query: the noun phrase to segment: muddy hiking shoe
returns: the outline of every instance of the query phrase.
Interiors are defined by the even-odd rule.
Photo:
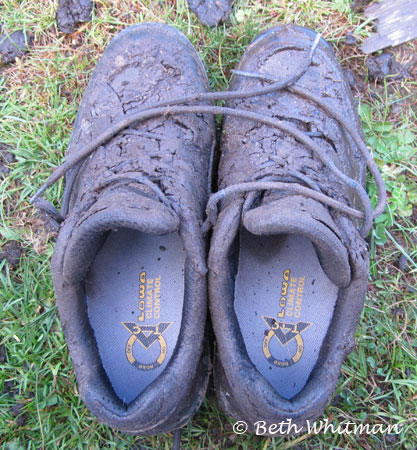
[[[332,394],[344,356],[352,349],[354,332],[363,304],[368,272],[368,251],[364,238],[372,227],[372,220],[384,210],[386,194],[381,176],[364,143],[351,95],[331,48],[313,32],[290,26],[274,28],[257,38],[244,55],[228,92],[210,92],[201,62],[188,40],[177,31],[163,25],[146,24],[125,29],[107,48],[90,81],[77,116],[66,161],[56,169],[30,201],[62,223],[51,267],[59,312],[74,365],[82,398],[99,420],[118,429],[138,434],[157,434],[180,427],[198,407],[205,393],[209,364],[204,342],[206,299],[205,247],[207,232],[213,227],[209,258],[209,289],[211,316],[217,343],[215,381],[220,406],[234,418],[246,420],[251,431],[256,421],[274,423],[292,418],[298,424],[319,416]],[[214,120],[214,114],[225,115],[217,191],[208,198],[205,222],[203,211],[208,197],[214,145]],[[63,175],[67,176],[61,216],[41,195]],[[366,165],[374,178],[380,198],[374,211],[364,189]],[[225,107],[212,105],[214,100],[227,100]]]
[[[52,261],[52,274],[59,313],[74,366],[81,396],[89,409],[101,422],[123,431],[142,435],[163,433],[181,427],[198,408],[205,395],[209,372],[207,344],[204,340],[207,298],[206,273],[206,241],[200,230],[208,194],[210,161],[215,133],[213,115],[188,115],[162,116],[132,125],[116,133],[68,171],[62,209],[65,220],[61,226]],[[95,70],[86,90],[74,125],[66,161],[72,161],[83,148],[123,118],[155,102],[209,90],[204,68],[194,48],[180,32],[166,25],[144,24],[126,29],[110,42]]]
[[[231,84],[231,90],[248,94],[242,98],[228,101],[227,107],[263,116],[265,121],[228,117],[224,119],[218,180],[219,191],[210,201],[222,199],[219,217],[212,220],[214,227],[209,256],[209,295],[211,316],[217,343],[217,352],[214,365],[216,390],[221,408],[235,419],[245,420],[251,431],[273,435],[268,426],[290,420],[300,426],[320,415],[332,396],[343,360],[354,346],[354,335],[363,305],[367,287],[369,252],[365,240],[373,218],[384,209],[385,193],[375,164],[371,159],[363,142],[360,124],[348,85],[329,45],[310,30],[292,26],[278,26],[260,35],[247,49],[240,62]],[[381,196],[377,210],[373,213],[364,188],[367,162],[376,177]],[[287,79],[298,80],[283,89],[266,95],[247,96],[251,92],[268,88]],[[366,213],[360,221],[357,209]]]

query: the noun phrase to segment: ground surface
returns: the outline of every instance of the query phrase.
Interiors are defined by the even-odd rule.
[[[225,25],[213,30],[202,27],[184,1],[100,0],[96,2],[92,22],[81,25],[76,32],[68,36],[56,31],[57,0],[1,0],[0,21],[7,33],[22,29],[34,34],[30,51],[11,65],[0,68],[0,261],[0,321],[0,444],[6,448],[171,448],[172,434],[143,439],[116,432],[97,423],[83,405],[78,395],[74,375],[55,306],[49,267],[54,238],[54,224],[46,226],[27,200],[63,159],[78,106],[87,80],[106,45],[117,32],[130,24],[145,21],[165,22],[176,26],[188,36],[199,52],[206,66],[213,89],[226,89],[233,68],[247,45],[261,30],[278,23],[296,23],[319,30],[333,45],[352,83],[368,144],[382,171],[389,193],[388,207],[369,239],[372,259],[366,306],[357,332],[355,349],[344,364],[333,401],[322,416],[337,425],[352,421],[365,424],[402,424],[400,435],[305,434],[288,439],[233,434],[231,420],[218,410],[211,389],[203,406],[182,433],[182,445],[186,448],[366,448],[415,448],[417,444],[416,406],[417,402],[416,316],[417,282],[417,117],[416,41],[389,51],[402,66],[390,64],[393,74],[381,79],[369,80],[366,58],[358,47],[374,26],[363,19],[360,7],[368,1],[355,1],[357,9],[353,10],[348,0],[323,1],[317,0],[236,0],[231,18]],[[58,208],[63,190],[62,181],[48,191],[47,196]],[[410,78],[400,80],[397,76],[404,69]],[[374,185],[370,180],[369,191],[374,196]]]

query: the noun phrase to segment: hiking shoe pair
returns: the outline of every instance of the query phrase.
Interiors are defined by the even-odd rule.
[[[367,286],[369,253],[364,238],[384,204],[384,186],[364,143],[351,94],[330,46],[311,31],[295,26],[278,26],[260,35],[246,50],[227,93],[210,93],[205,69],[190,42],[174,28],[158,24],[142,24],[125,29],[108,45],[87,87],[73,129],[66,160],[33,199],[38,202],[43,191],[65,173],[66,183],[62,209],[63,220],[52,261],[53,280],[59,312],[84,403],[101,422],[123,431],[145,435],[162,433],[181,427],[198,408],[205,395],[210,370],[209,346],[205,335],[208,286],[210,312],[217,343],[214,365],[215,386],[220,405],[231,417],[248,422],[249,430],[256,431],[256,421],[272,424],[291,419],[298,425],[321,414],[333,393],[343,358],[351,349]],[[211,195],[215,139],[214,114],[224,114],[216,192]],[[376,179],[381,198],[374,212],[364,189],[366,164]],[[227,99],[226,107],[213,106],[215,99]],[[212,231],[207,266],[208,230]]]

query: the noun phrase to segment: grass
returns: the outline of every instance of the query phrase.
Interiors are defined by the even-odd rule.
[[[381,84],[367,79],[366,58],[357,47],[345,45],[344,37],[349,31],[362,40],[372,32],[372,24],[366,23],[360,13],[352,10],[348,0],[325,1],[313,0],[237,0],[229,22],[213,30],[203,27],[189,10],[185,0],[158,2],[135,0],[97,0],[92,22],[84,24],[73,35],[65,36],[57,32],[55,20],[57,0],[3,0],[0,12],[0,21],[7,33],[23,28],[35,35],[31,52],[10,66],[0,68],[0,143],[8,145],[16,158],[7,177],[0,181],[0,247],[14,240],[24,248],[19,265],[12,267],[4,259],[0,263],[1,336],[0,340],[0,442],[3,448],[171,448],[173,434],[147,438],[133,437],[98,424],[79,398],[73,370],[56,310],[49,266],[55,234],[47,231],[28,199],[45,180],[52,169],[62,162],[79,103],[87,81],[107,43],[120,30],[131,24],[146,21],[164,22],[175,26],[187,35],[203,59],[213,89],[227,89],[231,72],[248,44],[261,30],[278,23],[296,23],[318,30],[333,45],[344,68],[353,71],[359,79],[355,91],[366,139],[384,176],[389,194],[388,210],[378,219],[369,241],[372,257],[367,300],[357,332],[355,349],[343,365],[334,399],[322,416],[334,423],[402,424],[400,435],[352,435],[324,434],[272,439],[253,435],[235,435],[232,430],[233,421],[219,411],[211,393],[181,435],[184,448],[257,448],[262,449],[299,448],[415,448],[417,444],[417,335],[416,331],[417,269],[417,168],[416,160],[417,134],[417,89],[416,68],[412,69],[413,79],[400,80],[388,76]],[[407,62],[415,54],[416,42],[401,45],[395,52],[400,62]],[[63,190],[62,180],[49,190],[47,196],[58,208]],[[371,179],[367,188],[375,201],[375,189]]]

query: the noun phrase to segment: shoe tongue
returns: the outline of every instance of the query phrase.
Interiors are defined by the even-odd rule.
[[[135,229],[146,233],[157,234],[162,234],[177,231],[179,227],[179,219],[172,209],[165,205],[153,194],[148,194],[146,188],[135,188],[126,185],[105,190],[97,201],[90,210],[89,213],[104,224],[107,220],[115,227],[123,227]]]
[[[244,227],[251,233],[257,235],[290,234],[298,234],[310,239],[314,246],[322,268],[327,277],[337,286],[344,287],[350,283],[351,274],[348,253],[336,225],[325,207],[320,202],[297,195],[293,195],[271,201],[245,213],[243,217]]]
[[[179,227],[179,218],[175,213],[156,198],[147,194],[144,190],[123,186],[119,187],[109,188],[102,192],[96,202],[80,217],[68,218],[75,221],[73,228],[69,227],[68,243],[65,251],[63,272],[67,280],[72,282],[83,279],[89,266],[92,262],[108,231],[124,228],[132,229],[146,233],[158,235],[178,231]]]

